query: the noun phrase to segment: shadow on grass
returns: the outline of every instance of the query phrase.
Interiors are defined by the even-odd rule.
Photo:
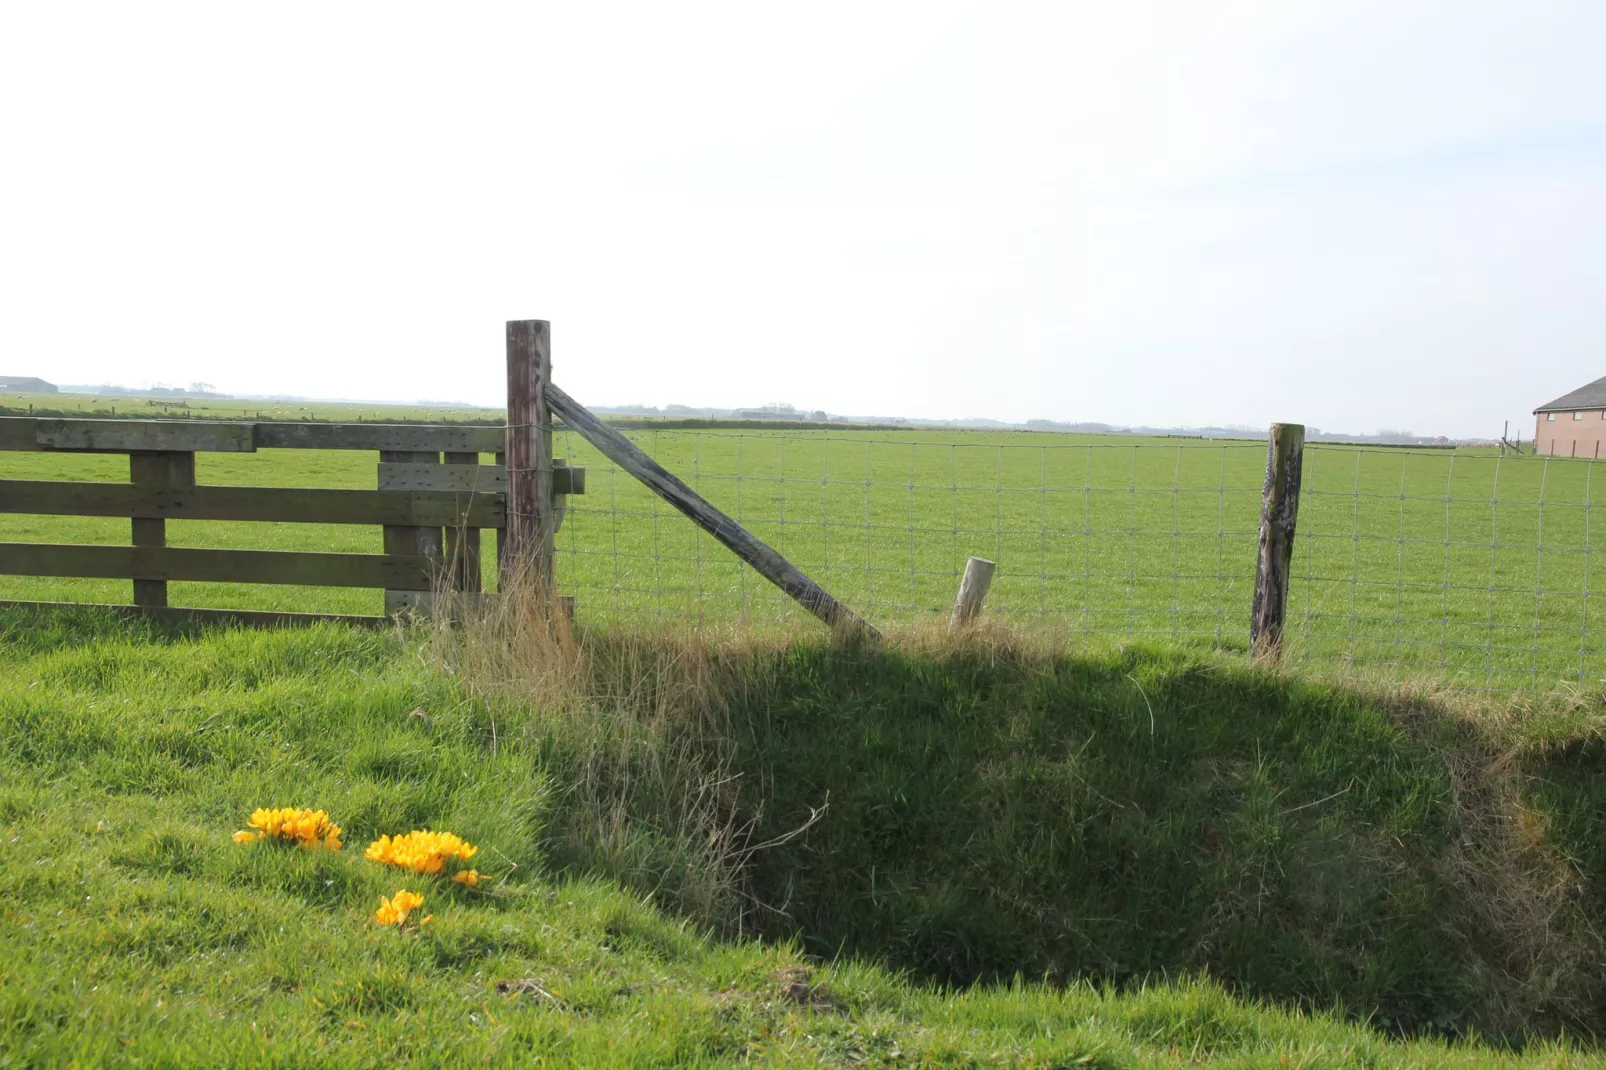
[[[1606,964],[1602,960],[1606,752],[1599,743],[1543,745],[1518,753],[1498,729],[1437,702],[1379,698],[1175,651],[1131,648],[1105,655],[1019,655],[985,642],[944,651],[845,649],[807,642],[753,654],[731,699],[732,765],[757,824],[749,842],[784,840],[746,859],[747,922],[770,937],[796,937],[817,956],[870,956],[931,982],[1092,979],[1122,985],[1169,975],[1207,973],[1247,996],[1346,1010],[1394,1031],[1468,1033],[1505,1038],[1570,1031],[1597,1034],[1606,1023]],[[785,834],[828,801],[826,816],[793,840]]]

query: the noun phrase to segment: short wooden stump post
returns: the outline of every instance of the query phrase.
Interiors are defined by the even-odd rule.
[[[971,556],[967,562],[950,622],[949,633],[959,630],[971,622],[979,613],[993,578],[996,566],[993,561]]]

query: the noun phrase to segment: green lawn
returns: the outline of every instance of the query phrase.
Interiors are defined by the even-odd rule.
[[[319,628],[178,636],[89,614],[41,618],[0,611],[0,929],[0,1065],[1083,1066],[1603,1066],[1596,1048],[1557,1037],[1601,1021],[1599,793],[1598,713],[1488,727],[1498,764],[1456,766],[1478,749],[1476,720],[1385,709],[1362,697],[1193,657],[1135,651],[1105,659],[1012,653],[1011,645],[925,652],[917,640],[880,655],[815,642],[710,649],[597,635],[584,682],[553,691],[548,677],[481,686],[439,636]],[[671,814],[728,795],[754,848],[797,826],[799,804],[831,803],[806,835],[733,855],[749,930],[795,934],[757,942],[684,894],[687,858],[719,846]],[[371,837],[423,827],[455,831],[481,847],[475,865],[495,880],[478,890],[385,868],[361,857]],[[324,807],[346,830],[340,853],[230,842],[255,806]],[[374,924],[373,909],[401,886],[424,894],[431,924],[403,933]],[[1524,790],[1522,834],[1476,816],[1502,804],[1489,776]],[[1556,879],[1560,851],[1577,851],[1583,888]],[[1469,1039],[1507,1030],[1499,1047]]]
[[[967,555],[999,562],[988,609],[1011,619],[1124,639],[1145,637],[1242,649],[1246,641],[1265,446],[1252,442],[1223,443],[1011,432],[631,430],[645,449],[869,619],[881,623],[931,617],[949,606]],[[1309,446],[1290,601],[1289,642],[1294,657],[1340,672],[1433,679],[1463,687],[1549,691],[1558,686],[1596,688],[1606,669],[1591,593],[1593,463],[1498,455],[1489,452]],[[698,616],[768,622],[797,616],[784,597],[572,433],[559,433],[557,452],[590,469],[590,494],[574,500],[559,539],[561,583],[579,598],[582,613],[618,618]],[[197,478],[213,483],[372,487],[376,455],[265,450],[257,455],[201,455]],[[379,551],[377,529],[173,522],[172,545]],[[378,592],[174,584],[174,604],[377,613]],[[0,454],[0,474],[23,478],[126,479],[126,462],[116,457]],[[0,538],[124,542],[127,524],[119,521],[0,516]],[[127,583],[0,578],[0,596],[127,601]]]

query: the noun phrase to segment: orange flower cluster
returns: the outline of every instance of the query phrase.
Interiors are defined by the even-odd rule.
[[[235,833],[232,838],[236,843],[249,843],[266,838],[284,839],[305,848],[321,844],[335,851],[342,848],[341,827],[330,822],[327,811],[291,808],[259,808],[253,812],[248,822],[249,828]]]
[[[383,835],[368,846],[364,857],[377,862],[397,866],[417,874],[437,874],[450,862],[465,863],[475,856],[479,848],[454,834],[423,829],[396,836]],[[236,843],[254,843],[268,838],[295,843],[305,849],[319,844],[334,850],[342,849],[341,828],[331,822],[326,811],[292,808],[259,808],[251,814],[247,828],[233,834]],[[431,914],[409,924],[411,917],[423,907],[424,895],[402,888],[390,897],[382,897],[373,919],[376,924],[413,932],[434,920]],[[488,880],[475,869],[453,867],[452,881],[473,889]]]
[[[466,863],[479,849],[451,833],[417,830],[396,836],[383,835],[366,849],[365,855],[368,859],[396,866],[421,874],[432,874],[440,872],[448,859],[455,858]],[[478,872],[468,870],[475,876],[462,882],[469,884],[478,883]]]
[[[404,928],[412,912],[422,907],[424,898],[421,894],[402,889],[397,891],[393,897],[381,897],[381,905],[375,914],[375,922],[380,925]],[[418,922],[419,926],[426,925],[433,919],[433,915],[428,915]]]

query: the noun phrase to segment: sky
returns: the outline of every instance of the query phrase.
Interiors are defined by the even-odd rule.
[[[1606,10],[1601,0],[1251,0],[733,4],[65,3],[0,5],[0,372],[72,383],[212,383],[229,392],[499,404],[504,395],[504,321],[550,319],[555,381],[584,403],[738,407],[782,402],[835,413],[1188,426],[1299,422],[1329,430],[1494,436],[1505,422],[1532,437],[1532,408],[1606,373]]]

